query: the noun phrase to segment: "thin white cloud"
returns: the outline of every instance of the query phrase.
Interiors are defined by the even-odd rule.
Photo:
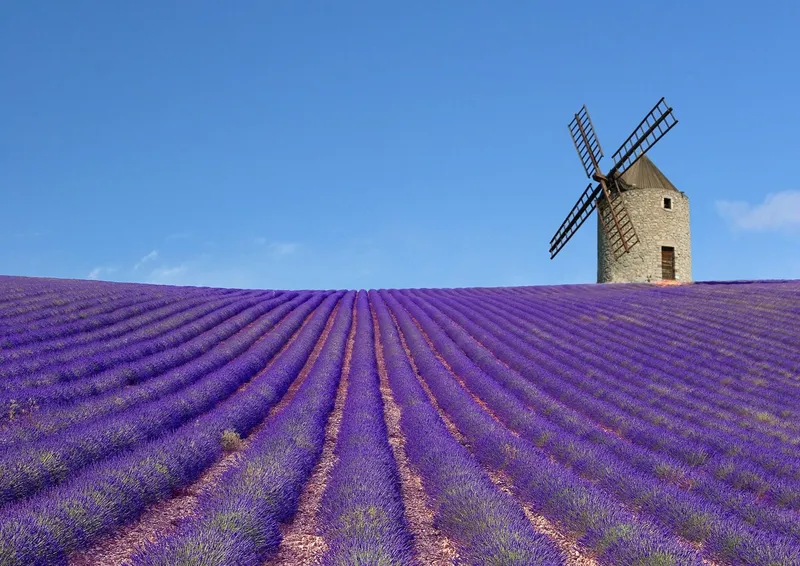
[[[275,256],[287,256],[292,254],[296,252],[301,244],[290,242],[274,242],[269,245],[270,252]]]
[[[187,273],[188,268],[186,264],[170,267],[163,267],[157,268],[151,271],[146,281],[150,283],[173,284],[182,284],[184,280],[182,276]]]
[[[92,280],[99,280],[103,274],[109,274],[114,273],[117,269],[113,267],[106,267],[98,266],[91,270],[87,276],[87,279]]]
[[[755,205],[742,201],[719,201],[715,203],[718,214],[738,229],[748,231],[772,231],[800,229],[800,191],[787,190],[781,192],[768,194],[763,202]]]
[[[158,250],[154,250],[149,253],[143,257],[136,263],[134,267],[134,271],[138,270],[141,266],[148,262],[152,261],[158,258]]]

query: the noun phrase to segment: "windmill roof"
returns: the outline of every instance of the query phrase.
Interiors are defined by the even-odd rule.
[[[646,188],[663,189],[679,191],[648,157],[644,154],[629,168],[622,174],[622,180],[628,185],[639,188]]]

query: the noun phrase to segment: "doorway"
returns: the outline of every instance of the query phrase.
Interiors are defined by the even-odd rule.
[[[675,280],[675,260],[674,247],[661,246],[661,256],[662,278],[664,280]]]

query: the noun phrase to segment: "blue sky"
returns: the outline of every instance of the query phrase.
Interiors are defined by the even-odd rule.
[[[329,1],[240,1],[227,4],[203,1],[18,1],[5,3],[0,21],[0,107],[0,274],[241,287],[302,288],[451,287],[594,282],[596,271],[596,237],[593,217],[554,261],[548,258],[548,241],[587,183],[565,125],[585,102],[608,157],[662,95],[681,122],[648,155],[690,200],[695,280],[800,278],[800,96],[800,8],[795,1],[733,2],[652,3],[648,2]]]

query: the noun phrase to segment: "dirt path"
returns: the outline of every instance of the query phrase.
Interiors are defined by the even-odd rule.
[[[544,516],[533,511],[532,506],[526,503],[516,496],[512,489],[513,483],[509,477],[502,472],[493,470],[482,466],[493,483],[504,492],[512,496],[522,508],[526,516],[536,531],[540,532],[552,540],[561,551],[566,559],[566,566],[597,566],[598,562],[593,558],[589,550],[581,546],[575,538],[559,529]],[[429,387],[420,374],[413,360],[404,336],[399,332],[401,343],[422,387],[425,391],[431,403],[438,412],[450,433],[464,446],[471,451],[471,446],[468,440],[458,429],[439,405]],[[466,386],[462,378],[455,373],[447,362],[436,349],[428,336],[414,317],[408,312],[409,319],[414,323],[426,342],[427,346],[453,378],[476,402],[483,409],[497,422],[505,427],[501,421],[482,400],[471,392]],[[519,436],[516,432],[509,429],[512,434]]]
[[[280,401],[263,421],[251,430],[250,434],[242,442],[242,447],[238,452],[229,453],[207,469],[198,479],[171,498],[157,503],[148,508],[137,520],[114,531],[111,536],[101,539],[95,544],[84,550],[73,553],[69,558],[68,566],[120,566],[127,563],[133,554],[142,548],[149,542],[153,542],[173,532],[179,523],[193,514],[196,510],[201,493],[214,488],[225,471],[235,465],[240,459],[241,450],[247,447],[269,419],[273,415],[289,402],[310,370],[329,332],[337,310],[338,304],[331,313],[323,333],[302,370]],[[313,316],[316,309],[308,315],[299,329],[269,362],[254,378],[269,370],[282,353],[291,345]],[[235,394],[246,388],[252,379],[240,387]]]
[[[283,539],[275,556],[265,562],[265,566],[316,565],[327,548],[324,539],[318,534],[316,515],[331,471],[336,461],[334,453],[342,418],[342,413],[345,402],[356,327],[356,301],[353,302],[353,320],[348,338],[341,377],[338,385],[334,407],[326,424],[323,451],[301,495],[296,513],[291,522],[281,526]]]
[[[535,528],[552,539],[567,558],[566,565],[571,566],[596,566],[598,563],[592,555],[592,551],[579,543],[575,537],[562,530],[544,516],[534,512],[531,505],[515,495],[513,491],[513,480],[501,471],[487,470],[492,482],[504,491],[514,496]],[[451,375],[476,402],[483,409],[499,424],[519,438],[519,433],[507,427],[488,406],[484,401],[470,391],[461,377],[455,373],[449,364],[441,356],[417,320],[409,313],[410,318],[425,339],[428,346]],[[427,386],[423,382],[423,387],[445,422],[448,428],[461,444],[468,447],[467,442],[454,425],[438,406]],[[675,540],[687,549],[702,553],[702,546],[676,536]],[[709,558],[703,558],[703,563],[712,566],[723,566],[719,563]],[[615,432],[604,428],[598,423],[594,423],[608,433],[620,436]],[[619,502],[631,512],[635,514],[635,510],[631,509],[623,502]],[[553,462],[557,462],[553,455],[549,453],[548,458]],[[407,356],[411,353],[407,349]]]
[[[385,416],[389,437],[389,442],[397,464],[401,482],[401,488],[406,517],[414,538],[415,557],[422,565],[439,566],[449,566],[454,564],[458,556],[455,546],[434,524],[434,515],[423,487],[421,478],[411,466],[404,449],[405,441],[400,425],[401,410],[394,400],[388,382],[388,376],[384,359],[376,313],[372,310],[373,325],[375,329],[375,347],[380,380],[380,389],[383,399]]]

